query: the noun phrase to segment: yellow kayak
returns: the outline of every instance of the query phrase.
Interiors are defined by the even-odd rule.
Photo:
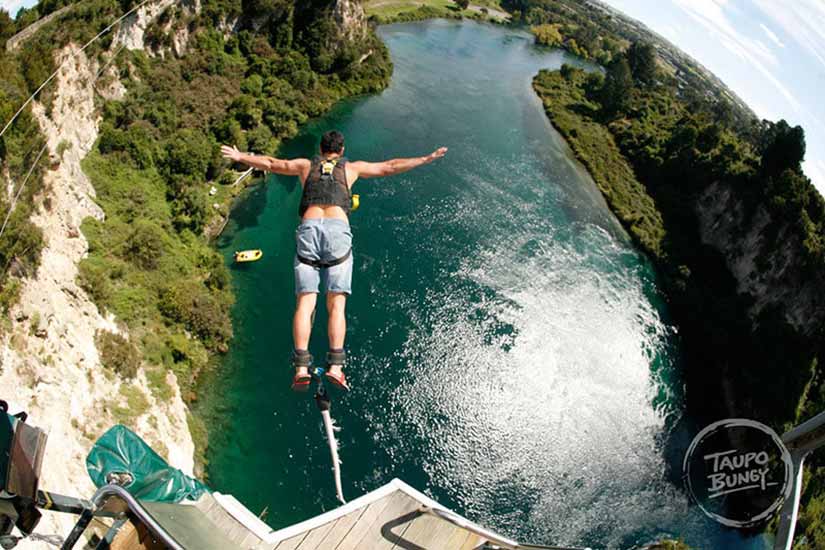
[[[258,249],[253,250],[236,251],[234,254],[234,260],[239,263],[247,262],[251,262],[259,260],[263,256],[262,250]]]

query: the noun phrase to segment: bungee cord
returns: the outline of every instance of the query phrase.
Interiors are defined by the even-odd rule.
[[[143,1],[125,13],[116,20],[101,31],[80,48],[77,52],[63,60],[63,61],[55,70],[29,97],[0,131],[0,139],[22,112],[34,99],[39,93],[59,72],[68,62],[76,57],[127,17],[145,5],[156,0],[143,0]]]
[[[13,212],[19,197],[26,183],[33,172],[43,154],[47,148],[48,144],[46,141],[41,149],[36,158],[18,189],[9,207],[2,225],[0,228],[0,237],[2,237],[8,222]]]

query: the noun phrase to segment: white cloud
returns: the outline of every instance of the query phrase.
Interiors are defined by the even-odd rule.
[[[770,40],[778,46],[784,48],[785,46],[776,34],[772,31],[764,24],[760,23],[760,26]]]
[[[806,176],[811,179],[811,181],[823,197],[825,197],[825,161],[818,159],[811,159],[803,162],[803,170]]]
[[[747,63],[764,76],[780,93],[788,102],[795,111],[802,112],[802,107],[800,103],[791,92],[774,73],[769,66],[778,67],[779,63],[773,52],[760,41],[752,38],[741,32],[731,23],[724,10],[728,0],[674,0],[676,5],[680,7],[690,18],[708,30],[711,35],[718,36],[723,47]],[[780,111],[773,111],[759,114],[771,118],[776,118]],[[750,104],[752,94],[737,90]]]
[[[825,3],[820,0],[795,0],[791,2],[778,2],[774,0],[754,0],[759,9],[774,23],[782,28],[786,37],[795,41],[817,59],[825,67],[825,24]]]

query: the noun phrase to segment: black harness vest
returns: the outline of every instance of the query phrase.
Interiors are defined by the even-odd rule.
[[[345,167],[348,160],[344,157],[328,160],[320,156],[315,156],[311,161],[311,168],[303,187],[303,192],[299,209],[299,214],[302,218],[309,206],[316,205],[333,205],[341,207],[348,217],[351,211],[352,199],[351,191],[347,182]],[[326,268],[341,264],[351,256],[351,250],[341,257],[330,261],[323,261],[306,258],[299,255],[297,257],[300,262],[317,268]]]
[[[309,175],[304,183],[302,196],[298,215],[303,216],[310,205],[333,205],[341,207],[349,217],[352,201],[351,191],[348,185],[345,170],[347,159],[344,157],[328,160],[320,156],[316,156],[312,159]]]

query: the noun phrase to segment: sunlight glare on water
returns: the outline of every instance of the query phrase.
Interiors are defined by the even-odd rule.
[[[434,484],[449,491],[484,522],[508,530],[508,514],[521,515],[522,500],[532,501],[530,511],[524,519],[531,528],[510,534],[542,540],[551,532],[556,540],[575,541],[592,537],[595,528],[608,540],[629,531],[658,528],[668,516],[685,511],[687,500],[662,477],[665,467],[657,440],[665,426],[665,413],[650,407],[656,390],[649,370],[652,359],[662,352],[669,331],[645,297],[636,270],[625,266],[627,252],[599,227],[573,225],[574,240],[591,241],[585,245],[562,239],[540,227],[488,243],[488,251],[453,275],[458,287],[431,292],[400,355],[409,372],[395,392],[393,412],[401,423],[414,427],[432,445],[422,465]],[[459,280],[465,278],[499,293],[499,300],[467,304]],[[503,515],[501,493],[517,499]],[[581,249],[601,251],[599,258],[590,258]]]

